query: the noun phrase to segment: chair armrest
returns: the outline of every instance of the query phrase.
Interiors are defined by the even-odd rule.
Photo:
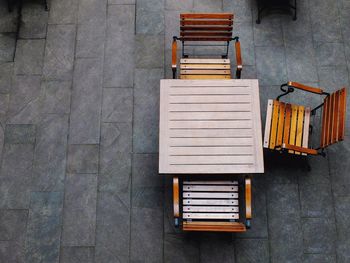
[[[245,203],[246,209],[245,207],[246,213],[246,219],[251,219],[252,217],[252,202],[251,185],[251,179],[248,177],[246,177],[245,180]]]
[[[180,216],[179,199],[179,179],[178,177],[174,177],[173,180],[173,207],[174,217],[178,217]]]
[[[324,94],[323,90],[322,89],[309,86],[296,82],[289,81],[287,84],[289,87],[292,87],[309,92],[317,94]]]
[[[236,74],[236,78],[240,79],[241,77],[241,72],[243,67],[242,65],[242,61],[241,52],[240,43],[238,39],[239,38],[236,38],[235,45],[236,65],[237,63]]]
[[[283,150],[284,149],[293,150],[298,152],[314,155],[318,155],[318,151],[317,150],[308,148],[302,147],[297,146],[284,143],[282,145]]]
[[[175,36],[172,43],[172,63],[173,79],[177,78],[176,77],[176,73],[177,63],[177,44]]]

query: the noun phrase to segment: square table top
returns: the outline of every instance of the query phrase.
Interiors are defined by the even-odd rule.
[[[160,104],[159,149],[159,173],[174,174],[221,174],[244,173],[264,173],[261,127],[261,123],[258,80],[254,79],[206,80],[165,79],[160,81]]]

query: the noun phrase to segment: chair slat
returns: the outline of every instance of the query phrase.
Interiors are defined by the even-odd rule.
[[[273,102],[273,112],[271,128],[270,137],[270,142],[269,147],[270,149],[274,149],[276,145],[277,128],[278,122],[278,117],[279,105],[279,101],[275,100]]]
[[[290,131],[289,144],[291,145],[295,145],[296,133],[297,126],[297,122],[298,106],[294,105],[291,106],[292,113],[291,122]],[[294,151],[290,150],[289,149],[289,153],[294,153]]]
[[[322,114],[322,122],[321,139],[321,146],[322,148],[326,146],[326,141],[328,122],[328,117],[327,117],[329,105],[329,96],[327,96],[324,100],[324,104]]]
[[[183,199],[183,205],[217,205],[222,206],[233,205],[237,206],[239,203],[240,202],[236,199]]]
[[[334,106],[333,117],[332,134],[331,142],[332,144],[336,142],[338,142],[338,136],[339,118],[339,95],[340,91],[339,90],[335,92],[334,97]]]
[[[238,181],[232,181],[234,180],[226,181],[222,180],[218,181],[214,180],[208,180],[204,181],[198,180],[193,180],[189,181],[183,181],[183,185],[238,185]]]
[[[343,140],[344,139],[345,129],[345,122],[346,104],[346,98],[347,92],[345,88],[344,88],[340,90],[339,109],[339,119],[338,136],[339,140]]]
[[[332,127],[334,122],[333,121],[334,103],[334,93],[330,95],[330,104],[328,114],[328,118],[329,122],[328,127],[327,140],[326,145],[330,145],[331,144],[332,134]]]
[[[282,146],[283,136],[283,132],[285,116],[285,103],[281,102],[280,101],[279,110],[279,117],[278,124],[277,135],[276,146]]]
[[[233,17],[234,17],[232,13],[218,13],[202,14],[188,13],[186,14],[180,14],[180,19],[233,19]]]
[[[290,130],[291,118],[291,104],[286,104],[285,121],[284,130],[283,141],[284,143],[288,143],[289,141]]]
[[[181,33],[180,31],[180,36],[185,37],[220,37],[231,37],[232,35],[232,33],[230,32],[211,32],[201,31],[197,32],[189,31],[182,31]]]
[[[309,132],[310,121],[310,117],[311,109],[308,107],[305,108],[304,121],[303,134],[303,138],[302,147],[307,148],[308,148]],[[302,153],[302,155],[307,155],[306,153]]]
[[[228,64],[181,64],[180,67],[180,69],[213,69],[211,70],[219,69],[223,69],[230,70],[230,65]]]
[[[238,198],[238,193],[220,193],[222,192],[216,193],[217,192],[210,193],[192,192],[183,192],[183,198],[215,198],[219,199],[228,198]]]
[[[183,218],[186,219],[239,219],[239,213],[183,213]]]
[[[180,79],[231,79],[231,75],[182,75],[181,74]]]
[[[185,41],[222,41],[226,42],[231,40],[231,38],[229,37],[181,37],[180,40]]]
[[[187,19],[189,20],[185,19],[187,20],[181,20],[180,23],[181,26],[192,25],[217,25],[230,26],[234,23],[233,22],[232,20],[205,20]]]
[[[226,64],[230,65],[230,59],[210,59],[192,58],[182,58],[180,61],[181,64]]]
[[[231,74],[231,71],[229,70],[214,70],[202,69],[198,70],[186,69],[180,71],[180,74],[187,75],[227,75]]]
[[[304,107],[302,106],[298,106],[298,116],[297,123],[296,140],[295,145],[301,147],[302,145],[303,126],[304,120]],[[300,152],[295,152],[295,154],[300,155]]]
[[[183,187],[183,191],[205,192],[237,192],[238,190],[238,186],[234,185],[230,186],[222,185],[184,185]]]
[[[180,31],[221,31],[228,32],[232,31],[233,27],[231,26],[206,26],[208,27],[202,26],[180,26]]]
[[[227,212],[239,212],[239,207],[235,206],[183,206],[183,211],[186,212]]]
[[[264,146],[265,148],[269,148],[270,134],[272,118],[273,104],[273,100],[269,99],[267,105],[266,121],[265,125],[264,142]]]

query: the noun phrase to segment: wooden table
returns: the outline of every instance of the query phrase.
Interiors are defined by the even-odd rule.
[[[253,79],[249,80],[238,79],[224,80],[191,80],[167,79],[160,82],[160,125],[159,148],[159,173],[176,174],[222,174],[245,173],[264,173],[261,127],[261,122],[258,80]]]

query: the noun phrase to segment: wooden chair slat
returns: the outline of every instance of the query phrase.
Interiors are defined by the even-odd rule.
[[[185,70],[180,70],[180,74],[187,75],[228,75],[232,72],[229,70],[213,70],[203,69],[197,70],[187,69],[183,69]]]
[[[223,185],[184,185],[183,187],[183,191],[205,192],[237,192],[238,190],[238,186],[234,185],[229,186]]]
[[[223,69],[230,70],[230,64],[181,64],[180,67],[180,69]]]
[[[327,96],[324,100],[324,104],[322,112],[322,121],[321,138],[321,146],[322,148],[326,146],[326,138],[327,130],[328,120],[327,113],[328,115],[329,101],[329,97]]]
[[[292,115],[291,120],[290,132],[289,143],[291,145],[295,145],[296,133],[297,126],[297,122],[298,106],[294,105],[291,106],[291,111]],[[287,151],[290,153],[294,153],[295,152],[291,150]]]
[[[175,217],[179,217],[180,213],[179,202],[180,193],[179,195],[179,181],[178,177],[174,177],[173,180],[173,205],[174,215]]]
[[[183,214],[183,218],[186,219],[239,219],[239,213],[188,213],[184,212]]]
[[[183,211],[186,212],[222,212],[231,213],[235,212],[235,213],[239,212],[239,207],[237,206],[183,206]]]
[[[286,104],[285,111],[285,121],[284,130],[283,141],[284,143],[289,142],[290,129],[291,119],[291,104]]]
[[[279,117],[278,124],[277,135],[276,146],[282,146],[283,138],[283,132],[285,116],[285,103],[281,102],[279,104]]]
[[[338,138],[340,141],[344,139],[345,131],[345,122],[346,104],[346,98],[347,92],[345,88],[344,88],[340,90],[339,111],[339,121],[338,134]]]
[[[231,38],[229,37],[181,37],[180,40],[185,41],[215,41],[213,42],[217,41],[221,41],[226,42],[231,40]]]
[[[232,13],[219,13],[201,14],[188,13],[186,14],[180,14],[180,19],[233,19],[233,17],[234,17]]]
[[[269,99],[267,105],[266,121],[265,125],[264,142],[264,148],[269,148],[270,134],[272,118],[273,104],[273,100]]]
[[[232,205],[237,206],[239,203],[240,202],[236,199],[183,199],[183,205],[221,205],[219,206]]]
[[[334,94],[331,94],[330,97],[330,105],[328,115],[329,123],[328,121],[327,140],[326,144],[327,146],[331,144],[332,134],[333,119],[334,105]]]
[[[269,148],[272,149],[274,149],[276,145],[277,130],[278,120],[279,102],[280,101],[274,100],[273,103],[273,111],[272,122],[271,127]]]
[[[303,136],[302,147],[307,148],[308,148],[309,134],[310,119],[311,109],[308,107],[305,108],[304,119]],[[306,153],[302,153],[302,155],[307,155]]]
[[[304,120],[304,107],[302,106],[298,106],[298,116],[297,123],[296,140],[295,145],[301,147],[302,145],[303,126]],[[300,155],[300,152],[295,152],[295,154]]]
[[[180,36],[185,37],[192,37],[190,36],[197,37],[215,37],[213,36],[220,37],[231,37],[232,35],[232,33],[228,32],[210,32],[202,31],[198,32],[188,31],[181,31],[180,34]]]
[[[204,221],[206,222],[194,221],[188,222],[184,221],[183,224],[183,230],[186,231],[205,231],[226,232],[243,232],[247,231],[245,225],[239,222],[216,222],[210,221],[212,222]]]
[[[231,26],[181,26],[180,29],[180,31],[224,31],[228,32],[232,31],[233,27]]]
[[[234,199],[238,198],[238,193],[210,193],[192,192],[183,192],[183,198],[215,198],[219,199],[226,198],[234,198]]]
[[[338,142],[338,136],[339,118],[339,91],[336,91],[334,94],[334,105],[333,118],[332,131],[332,135],[331,142],[332,144]]]
[[[182,75],[181,74],[180,79],[231,79],[231,75]]]
[[[193,180],[189,181],[183,181],[183,185],[238,185],[238,181],[234,181],[232,180],[228,181],[222,180],[219,181],[215,180],[208,180],[204,181],[200,180]]]
[[[230,65],[230,59],[210,59],[192,58],[182,58],[180,61],[181,64],[226,64]]]
[[[217,25],[230,26],[234,23],[233,22],[232,20],[203,20],[187,19],[185,20],[181,20],[180,23],[181,26],[194,25]]]

